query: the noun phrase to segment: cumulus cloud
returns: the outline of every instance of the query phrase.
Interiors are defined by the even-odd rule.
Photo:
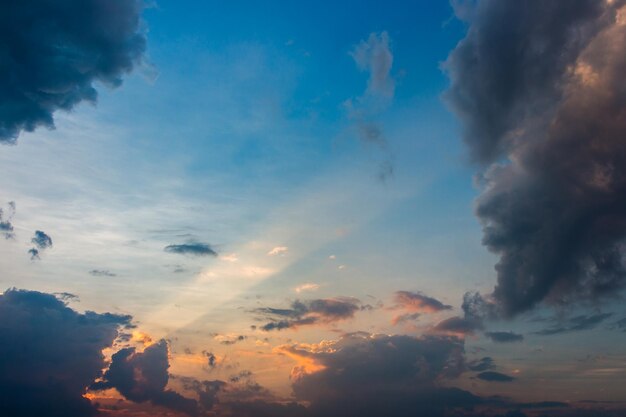
[[[31,291],[11,289],[0,295],[0,415],[17,417],[48,416],[83,417],[96,415],[97,409],[83,395],[90,384],[100,376],[105,365],[102,350],[112,346],[120,327],[130,325],[131,316],[121,316],[108,313],[100,314],[88,311],[82,314],[71,309],[54,295]]]
[[[493,295],[503,313],[510,316],[524,311],[543,301],[564,303],[615,294],[626,282],[623,241],[626,236],[626,131],[626,91],[622,87],[626,63],[626,21],[623,1],[584,0],[554,2],[484,0],[479,2],[455,2],[459,16],[468,22],[468,33],[452,52],[443,66],[452,81],[445,98],[463,123],[465,140],[474,159],[486,167],[479,177],[483,190],[476,204],[476,212],[483,225],[484,244],[500,257],[496,267],[498,279]]]
[[[508,331],[497,331],[493,332],[485,332],[485,335],[494,342],[499,343],[507,343],[520,342],[524,339],[523,335]]]
[[[297,300],[293,302],[290,309],[262,308],[256,309],[255,312],[263,314],[270,317],[271,321],[260,327],[263,331],[279,330],[310,325],[324,324],[328,324],[347,319],[352,318],[356,312],[365,307],[361,305],[359,300],[353,298],[341,297],[335,298],[319,299],[304,301]]]
[[[6,213],[1,207],[0,210],[0,234],[6,238],[4,239],[13,239],[15,236],[14,231],[14,227],[11,222],[13,217],[15,213],[15,203],[11,201],[8,204],[8,209]]]
[[[211,256],[215,257],[219,254],[208,244],[204,243],[193,242],[195,243],[175,244],[169,245],[164,248],[164,251],[169,253],[190,255],[193,256]]]
[[[422,337],[352,334],[335,341],[313,346],[282,346],[282,352],[308,365],[299,365],[294,368],[291,377],[295,396],[298,400],[310,402],[309,411],[316,416],[340,415],[345,416],[381,416],[426,415],[434,417],[443,415],[445,410],[457,407],[468,407],[477,403],[481,400],[468,392],[452,388],[444,388],[440,384],[443,380],[458,376],[463,370],[463,343],[460,339],[444,337]]]
[[[3,4],[0,18],[3,35],[0,40],[0,100],[0,143],[14,143],[21,131],[32,131],[40,126],[54,128],[54,113],[59,110],[69,111],[82,101],[95,102],[98,95],[93,83],[100,82],[111,87],[120,86],[123,76],[141,62],[146,46],[145,36],[140,29],[140,17],[144,2],[140,0],[68,0],[60,1],[32,0],[28,2],[11,2]]]
[[[148,402],[193,416],[199,415],[198,403],[194,400],[184,397],[176,392],[165,388],[169,379],[168,367],[169,369],[168,346],[165,340],[160,341],[145,348],[144,352],[137,352],[134,347],[125,348],[113,354],[110,365],[100,381],[92,385],[92,390],[100,390],[114,388],[128,400],[139,403]]]

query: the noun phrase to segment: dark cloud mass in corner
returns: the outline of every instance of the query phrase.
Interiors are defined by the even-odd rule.
[[[38,126],[54,127],[54,113],[58,110],[70,110],[82,101],[95,102],[98,95],[93,82],[100,82],[108,86],[115,87],[121,84],[123,75],[131,71],[141,60],[146,47],[146,39],[140,28],[140,15],[144,7],[144,2],[140,0],[61,0],[57,1],[39,0],[23,1],[3,1],[0,9],[0,143],[14,143],[22,131],[34,131]]]
[[[486,167],[480,178],[483,191],[476,204],[476,212],[483,225],[484,244],[500,257],[496,267],[498,279],[493,295],[502,313],[508,317],[524,311],[543,301],[562,303],[614,294],[626,284],[626,267],[624,263],[626,228],[626,140],[626,91],[623,87],[623,75],[626,71],[626,28],[618,11],[624,5],[624,1],[576,0],[561,2],[484,0],[477,2],[455,1],[457,15],[468,23],[467,35],[450,54],[444,67],[452,82],[445,99],[463,123],[465,140],[474,159]]]
[[[164,248],[164,251],[169,253],[190,255],[195,256],[211,256],[215,257],[219,254],[208,244],[202,243],[186,243],[184,244],[175,244],[169,245]]]
[[[105,364],[102,350],[111,346],[118,335],[118,327],[129,325],[131,317],[111,314],[99,314],[92,312],[81,314],[67,307],[65,303],[53,295],[37,292],[11,289],[0,295],[0,415],[16,417],[50,416],[83,417],[96,415],[97,409],[83,395],[87,387],[100,376]]]

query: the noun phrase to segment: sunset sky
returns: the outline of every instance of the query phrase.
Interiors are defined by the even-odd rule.
[[[486,0],[291,2],[284,1],[0,0],[0,292],[0,417],[165,416],[263,417],[624,416],[626,411],[626,82],[626,0]]]

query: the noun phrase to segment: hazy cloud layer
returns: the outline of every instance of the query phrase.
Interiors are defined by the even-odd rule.
[[[0,143],[14,143],[21,131],[32,131],[41,125],[50,128],[54,126],[54,112],[58,110],[70,110],[82,101],[95,102],[98,95],[93,83],[100,82],[111,87],[120,86],[123,75],[131,71],[141,60],[146,47],[146,40],[140,29],[140,16],[144,3],[140,0],[62,0],[58,1],[32,0],[27,2],[3,2],[0,14],[0,25],[4,34],[0,37],[0,135]]]
[[[475,160],[488,165],[480,180],[484,191],[477,201],[476,212],[483,225],[485,245],[500,257],[496,267],[498,279],[493,296],[504,314],[511,315],[527,310],[543,300],[565,303],[575,299],[612,295],[624,285],[626,274],[623,242],[626,235],[626,128],[626,90],[622,87],[626,64],[626,28],[622,1],[582,0],[559,2],[485,0],[478,2],[455,2],[459,16],[469,24],[468,33],[450,55],[444,66],[452,82],[446,99],[463,123],[465,140]]]
[[[552,326],[536,332],[535,334],[546,336],[578,331],[589,330],[596,328],[596,327],[607,319],[613,316],[613,313],[600,313],[592,315],[580,315],[558,323]]]
[[[485,335],[494,342],[499,343],[507,343],[520,342],[524,339],[523,335],[512,332],[506,331],[495,331],[493,332],[485,332]]]
[[[12,289],[0,295],[0,415],[17,417],[48,416],[83,417],[95,415],[97,410],[83,395],[87,387],[100,375],[105,365],[102,350],[111,346],[118,334],[118,327],[128,325],[131,317],[108,314],[99,314],[92,312],[81,314],[67,307],[64,302],[49,294]]]

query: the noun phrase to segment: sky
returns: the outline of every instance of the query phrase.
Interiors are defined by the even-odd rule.
[[[0,415],[19,417],[158,416],[181,417],[459,416],[480,417],[622,416],[626,411],[626,308],[624,304],[626,277],[626,115],[626,0],[516,1],[481,0],[296,2],[276,1],[191,2],[126,0],[0,1],[0,292]]]

